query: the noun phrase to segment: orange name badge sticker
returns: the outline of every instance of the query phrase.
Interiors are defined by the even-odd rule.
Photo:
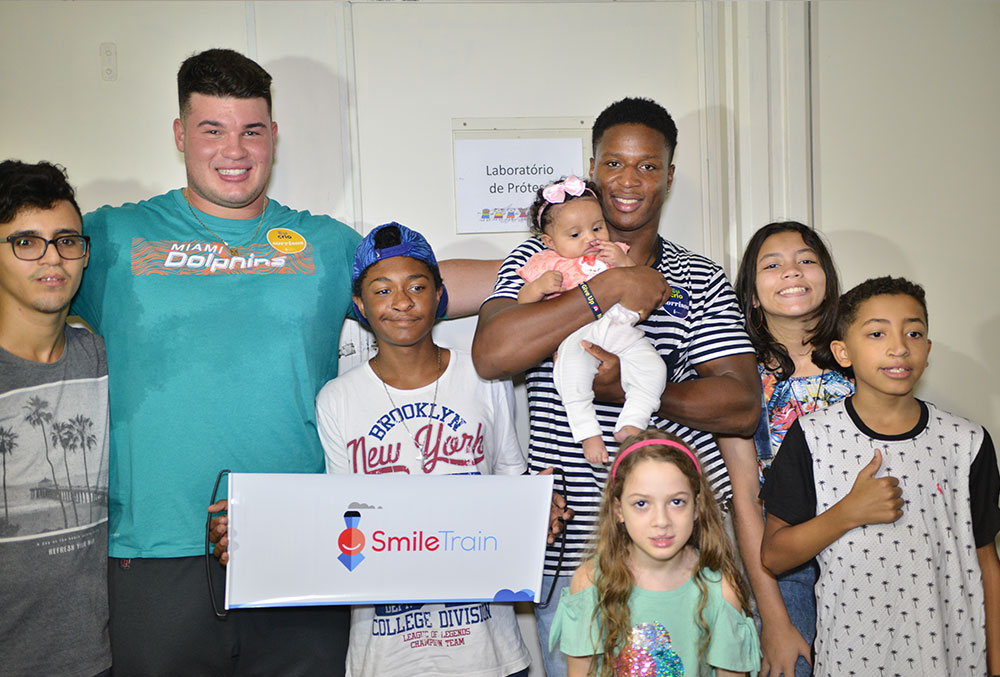
[[[275,228],[267,231],[267,240],[272,247],[280,253],[289,254],[297,253],[306,248],[306,241],[304,237],[296,231],[285,228]]]

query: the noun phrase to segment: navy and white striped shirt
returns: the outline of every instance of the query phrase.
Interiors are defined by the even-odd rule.
[[[695,365],[734,355],[753,352],[733,290],[721,268],[712,261],[660,238],[661,249],[657,267],[674,290],[670,301],[638,325],[666,362],[668,382],[678,383],[698,378]],[[526,372],[530,424],[529,467],[533,474],[551,465],[563,471],[565,487],[557,472],[555,489],[564,491],[569,505],[577,514],[567,525],[566,555],[561,569],[557,571],[559,542],[549,547],[546,555],[545,574],[569,576],[582,561],[591,540],[609,467],[593,467],[584,458],[581,445],[574,443],[564,408],[553,384],[553,361],[549,358]],[[653,414],[651,425],[675,434],[694,448],[720,503],[731,499],[731,486],[724,462],[712,434],[692,429]],[[494,291],[490,298],[515,298],[524,282],[515,272],[532,254],[545,249],[540,240],[532,237],[513,250],[501,266]],[[596,402],[595,406],[604,441],[613,459],[617,445],[613,437],[614,426],[621,409],[619,405]]]

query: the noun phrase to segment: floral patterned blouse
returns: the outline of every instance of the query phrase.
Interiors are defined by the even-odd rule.
[[[779,381],[776,373],[758,364],[762,384],[764,409],[758,433],[764,433],[763,414],[766,413],[766,438],[770,444],[764,443],[764,434],[756,435],[758,456],[762,476],[777,453],[787,431],[799,416],[824,408],[854,394],[854,382],[838,371],[829,370],[817,375],[790,378]]]

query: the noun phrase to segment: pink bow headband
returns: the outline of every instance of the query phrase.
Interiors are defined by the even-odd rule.
[[[655,445],[671,447],[681,450],[692,460],[699,475],[701,474],[701,470],[700,465],[695,455],[684,445],[673,440],[663,439],[647,439],[635,443],[626,448],[617,455],[611,471],[611,479],[612,483],[615,481],[616,473],[620,463],[628,454],[635,450],[648,446]]]
[[[581,196],[585,192],[589,192],[596,199],[597,197],[593,190],[587,187],[584,181],[575,175],[570,175],[561,181],[553,183],[545,187],[542,192],[542,196],[546,202],[540,208],[537,215],[537,222],[540,229],[542,228],[542,213],[549,204],[558,204],[562,203],[566,200],[566,196],[577,197]]]

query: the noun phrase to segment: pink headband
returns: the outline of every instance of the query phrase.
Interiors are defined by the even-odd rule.
[[[570,175],[561,181],[553,183],[545,187],[542,192],[542,197],[546,200],[539,209],[537,216],[537,223],[539,228],[542,228],[541,222],[543,210],[550,204],[559,204],[564,202],[567,195],[574,197],[579,197],[585,192],[589,192],[596,199],[597,197],[593,190],[587,188],[584,181],[574,175]]]
[[[695,455],[684,445],[673,440],[663,439],[647,439],[635,443],[626,448],[617,455],[611,471],[611,476],[612,484],[615,480],[616,474],[619,465],[624,458],[631,452],[640,448],[652,445],[657,445],[670,447],[678,449],[684,452],[693,462],[699,475],[701,474],[700,465]]]

